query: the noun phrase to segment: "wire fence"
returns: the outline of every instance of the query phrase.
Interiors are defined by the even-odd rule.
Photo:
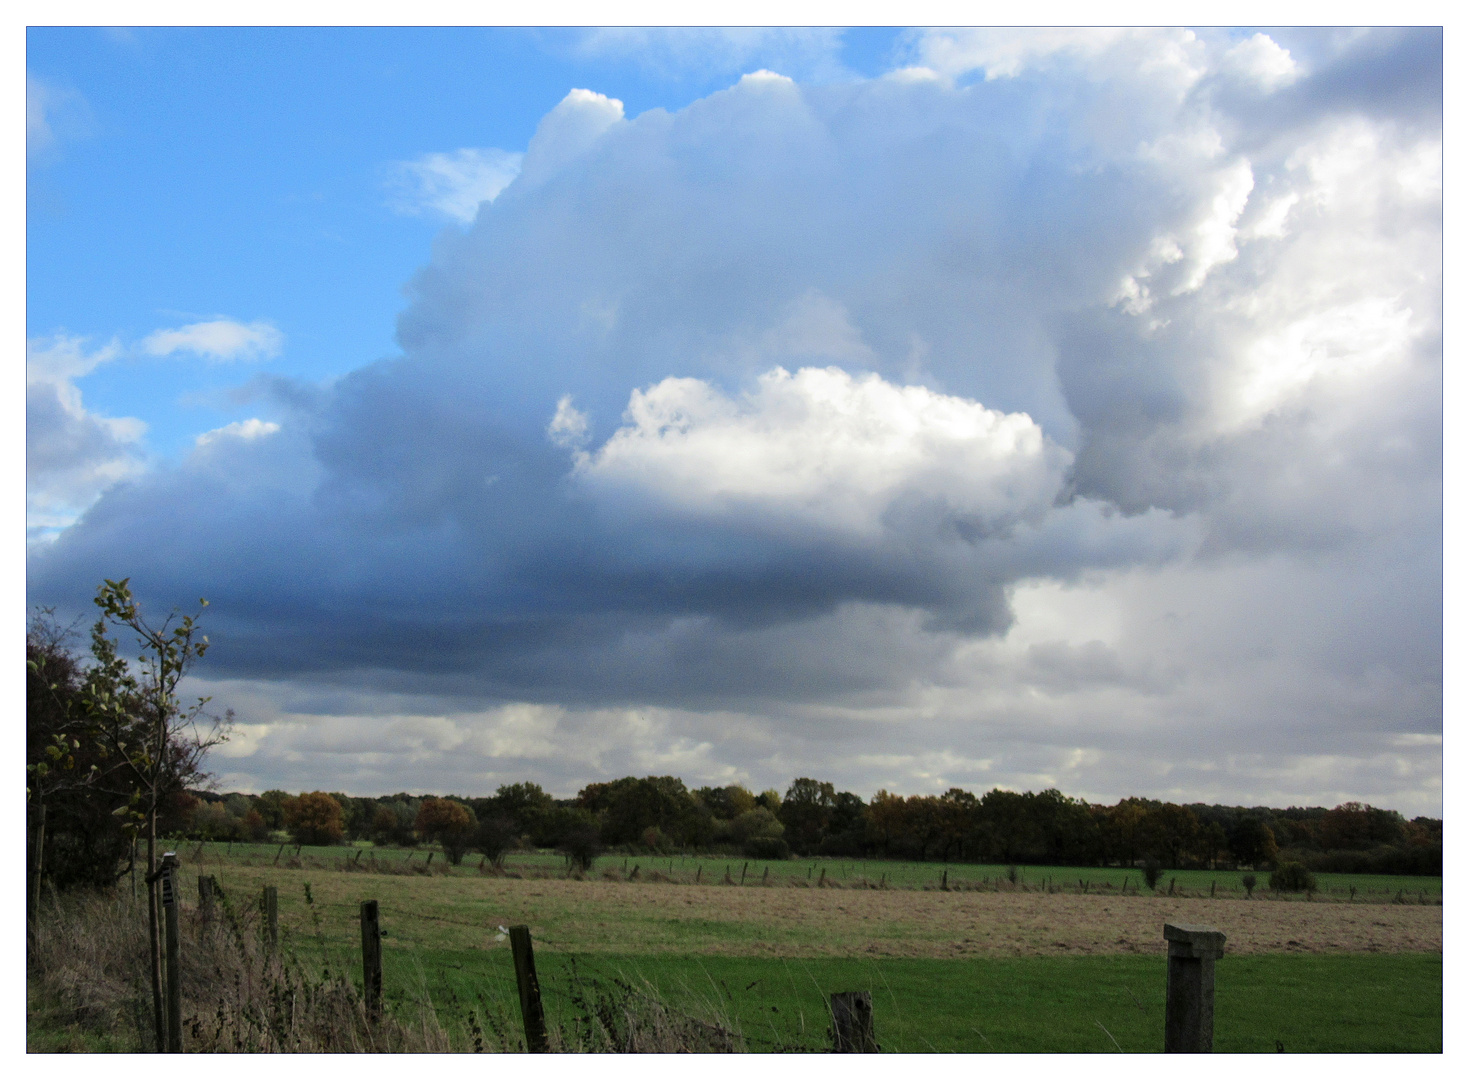
[[[797,1017],[800,1032],[783,1032],[767,1019],[769,1034],[750,1029],[739,1014],[733,991],[710,980],[715,1002],[706,1001],[702,1014],[675,1002],[670,995],[641,976],[609,968],[604,961],[566,941],[538,933],[534,944],[545,947],[538,979],[541,994],[556,1005],[562,1022],[584,1020],[594,1011],[594,1000],[616,995],[662,1013],[735,1048],[777,1053],[818,1053],[830,1049],[824,1041],[813,1041],[803,1014]],[[383,905],[378,909],[382,935],[409,947],[432,947],[436,944],[413,932],[415,924],[452,926],[503,939],[507,928],[494,923],[474,922],[393,905]],[[359,951],[351,942],[327,939],[324,913],[338,931],[349,919],[356,923],[358,916],[353,904],[312,899],[308,894],[307,903],[313,927],[288,934],[294,949],[310,948],[312,940],[324,950],[323,961],[331,954],[348,970]],[[383,996],[387,1003],[417,1002],[424,988],[384,985]],[[514,973],[486,971],[486,990]],[[445,977],[443,989],[457,1000],[457,993]],[[435,966],[464,971],[464,964],[440,964]]]

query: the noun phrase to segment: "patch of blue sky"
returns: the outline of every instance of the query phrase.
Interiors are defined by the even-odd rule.
[[[788,67],[813,80],[874,75],[893,55],[897,32],[884,28],[823,32],[638,32],[636,37],[571,30],[428,28],[146,28],[126,31],[38,27],[27,32],[27,71],[52,94],[55,144],[35,156],[28,181],[27,336],[78,335],[95,347],[118,338],[123,354],[76,381],[89,409],[102,415],[136,417],[148,423],[151,452],[174,457],[204,431],[261,412],[260,400],[231,392],[261,373],[323,383],[396,351],[395,330],[406,284],[428,258],[435,233],[457,225],[438,212],[409,213],[391,193],[395,164],[467,149],[523,152],[540,119],[575,86],[622,100],[630,117],[652,108],[678,109],[762,66]],[[279,355],[251,363],[217,364],[186,355],[147,357],[130,348],[152,331],[220,317],[271,323],[284,335]]]

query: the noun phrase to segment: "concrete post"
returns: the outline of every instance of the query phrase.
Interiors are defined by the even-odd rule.
[[[1212,1053],[1214,990],[1214,962],[1224,955],[1225,934],[1210,927],[1184,924],[1164,924],[1164,936],[1168,944],[1168,959],[1164,1043],[1164,1053]]]

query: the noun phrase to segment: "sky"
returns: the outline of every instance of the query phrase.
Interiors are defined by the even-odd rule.
[[[1348,800],[1441,816],[1443,628],[1442,32],[1430,29],[751,30],[30,28],[26,38],[26,605],[86,619],[102,579],[128,577],[148,613],[209,601],[210,650],[188,688],[238,717],[233,738],[209,758],[221,790],[483,793],[523,779],[568,796],[588,782],[637,773],[762,789],[810,775],[861,794],[1056,788],[1082,798],[1331,806]]]

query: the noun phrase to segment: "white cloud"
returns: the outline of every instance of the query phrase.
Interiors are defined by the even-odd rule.
[[[924,65],[952,78],[981,71],[987,80],[1010,79],[1062,63],[1078,66],[1093,78],[1141,82],[1181,95],[1204,75],[1209,67],[1205,46],[1192,31],[1173,28],[1056,27],[1052,28],[1003,28],[927,30],[914,35],[911,46]]]
[[[147,426],[139,419],[106,417],[88,411],[74,381],[122,354],[117,341],[88,352],[85,339],[61,334],[50,339],[32,339],[27,342],[26,372],[27,394],[27,529],[30,539],[51,540],[78,518],[102,492],[115,483],[141,475],[145,467],[141,444]]]
[[[895,386],[874,375],[857,378],[838,368],[802,368],[794,374],[778,367],[759,378],[757,388],[736,400],[698,379],[671,378],[631,395],[626,424],[576,468],[580,482],[597,490],[639,494],[679,513],[735,519],[758,517],[781,529],[809,533],[829,530],[872,536],[884,530],[889,514],[904,503],[934,501],[984,534],[1003,531],[1021,520],[1037,520],[1052,503],[1070,456],[1047,442],[1031,417],[988,409],[977,402],[935,393],[922,386]]]
[[[222,427],[205,432],[196,437],[196,446],[204,447],[223,439],[253,440],[274,434],[280,430],[280,426],[277,422],[263,421],[257,418],[250,418],[243,421],[236,421]]]
[[[547,428],[547,435],[553,444],[563,448],[579,448],[585,445],[588,438],[588,421],[586,415],[577,410],[572,404],[571,395],[564,395],[558,400],[556,411]]]
[[[75,90],[45,82],[26,72],[26,153],[28,166],[38,160],[46,160],[60,144],[86,134],[91,130],[90,113],[86,100]]]
[[[230,319],[221,318],[190,324],[179,328],[155,331],[141,342],[140,348],[147,355],[162,357],[181,352],[191,353],[215,361],[256,360],[271,358],[279,354],[283,341],[280,331],[268,322],[258,321],[246,324]]]
[[[1303,74],[1288,50],[1281,47],[1264,33],[1257,33],[1225,52],[1220,65],[1223,70],[1248,78],[1268,92],[1287,86],[1296,81]]]
[[[540,122],[528,146],[521,168],[519,190],[537,187],[584,155],[613,128],[625,122],[622,101],[585,89],[573,89]]]
[[[27,156],[29,158],[51,147],[56,139],[47,116],[51,93],[45,85],[28,73],[26,79],[26,122]]]
[[[473,221],[482,202],[492,202],[519,174],[524,154],[490,148],[484,149],[466,148],[449,153],[429,153],[414,161],[400,162],[392,166],[390,184],[395,196],[393,206],[400,212],[414,214],[431,212],[466,225]]]

